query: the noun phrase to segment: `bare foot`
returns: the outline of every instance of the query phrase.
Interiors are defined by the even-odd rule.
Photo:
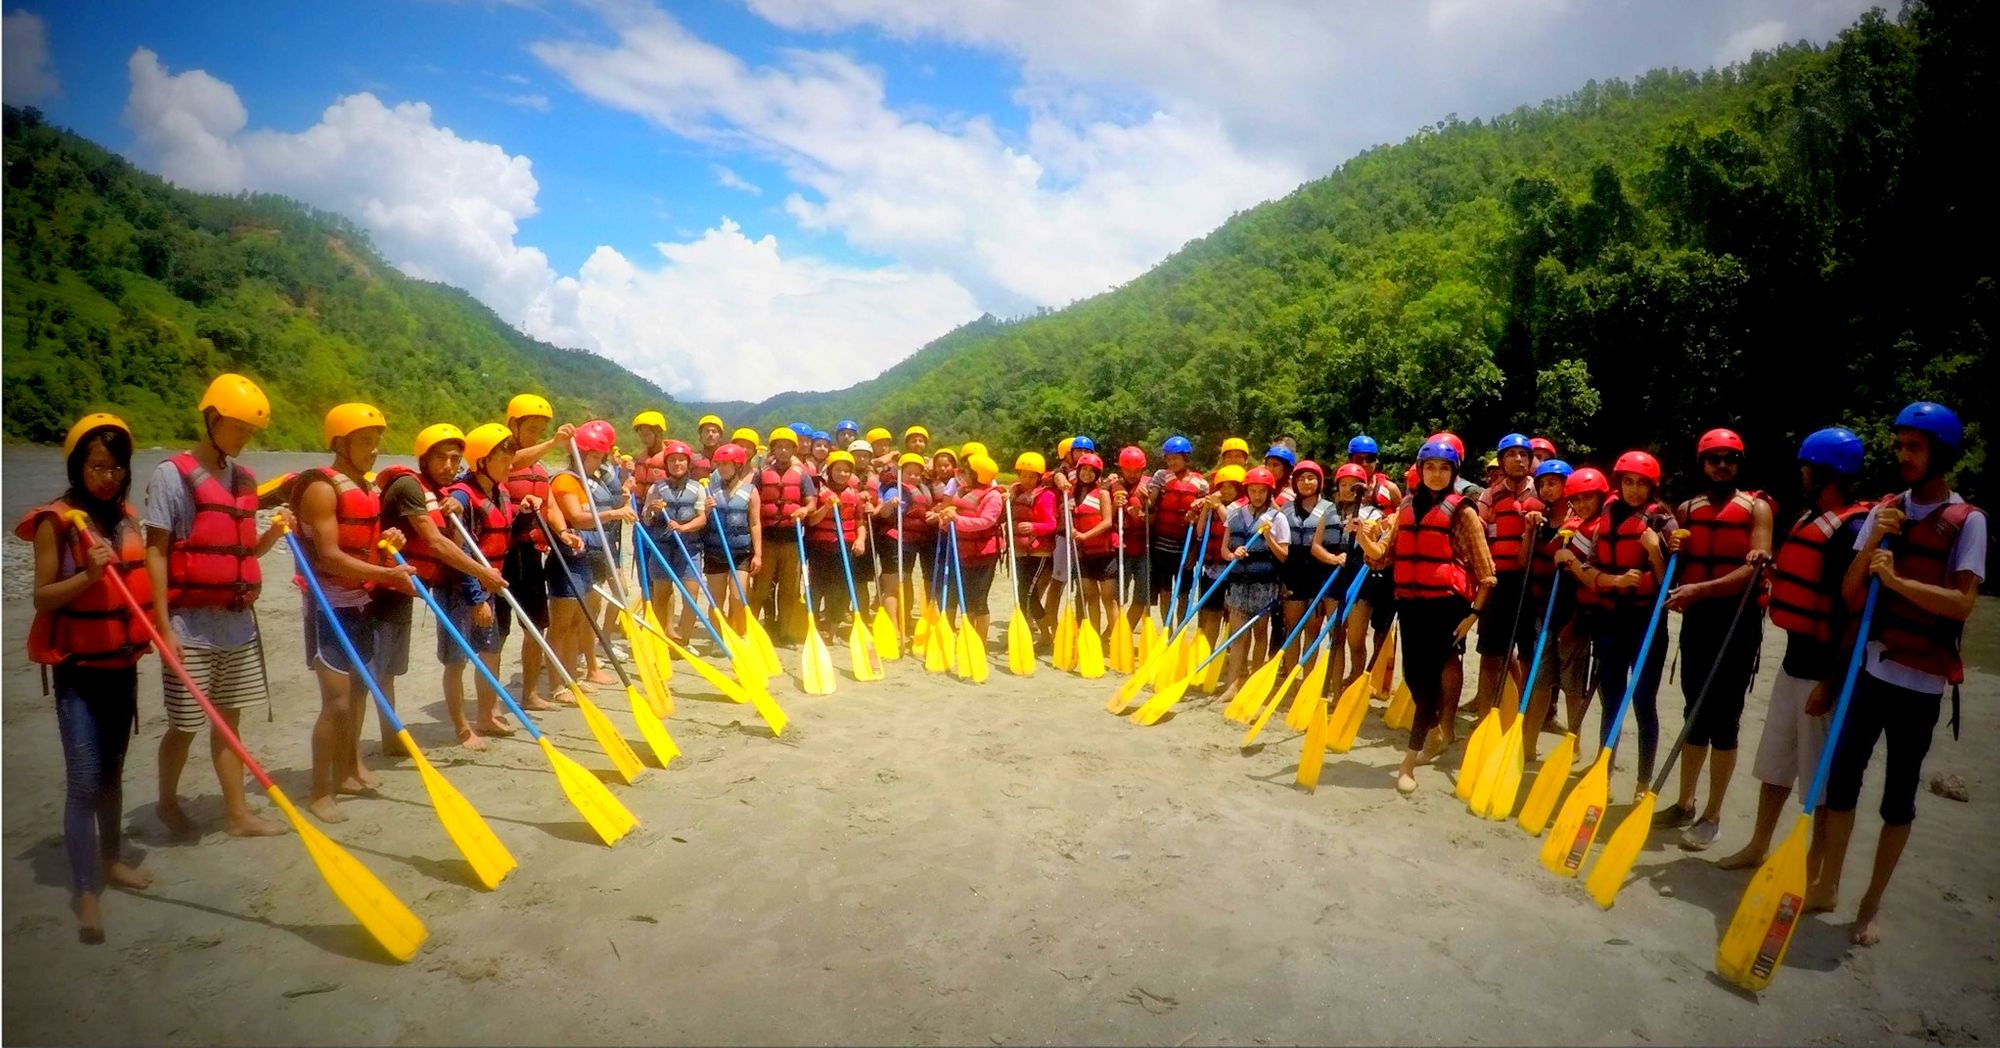
[[[114,886],[135,891],[141,891],[151,886],[154,880],[153,875],[121,860],[107,863],[105,874],[107,882]]]
[[[517,730],[513,725],[500,717],[496,717],[478,724],[474,730],[481,734],[505,737],[515,735]]]
[[[246,812],[239,817],[232,817],[227,821],[226,830],[231,836],[242,837],[256,837],[281,835],[286,832],[283,824]]]
[[[156,816],[175,840],[196,840],[200,835],[198,828],[179,806],[177,802],[163,802],[156,805]]]
[[[399,738],[392,736],[381,740],[380,753],[384,759],[407,759],[412,757]]]
[[[559,709],[558,705],[539,693],[530,693],[521,701],[523,710],[544,712]]]
[[[457,729],[457,735],[460,745],[466,749],[474,751],[483,751],[487,749],[485,741],[476,731],[469,727]]]
[[[1808,890],[1804,905],[1804,913],[1832,912],[1838,907],[1838,887],[1828,887],[1814,884]]]
[[[1717,869],[1728,870],[1751,869],[1762,865],[1766,855],[1766,849],[1752,844],[1739,851],[1714,861]]]
[[[350,776],[341,780],[336,788],[336,793],[352,795],[368,795],[374,793],[376,784],[366,777]]]
[[[588,683],[601,686],[608,686],[618,684],[618,679],[613,675],[600,667],[592,672],[588,679]]]
[[[79,920],[78,933],[79,941],[86,944],[102,944],[105,940],[101,911],[97,895],[89,892],[76,897],[73,908]]]
[[[1868,947],[1879,943],[1882,937],[1879,903],[1872,903],[1864,899],[1861,905],[1852,929],[1850,937],[1853,944],[1863,947]]]
[[[1396,776],[1396,788],[1399,795],[1408,796],[1414,793],[1418,787],[1417,781],[1412,776],[1398,772]]]
[[[345,814],[340,811],[333,797],[328,796],[315,799],[309,802],[308,809],[313,815],[321,821],[330,824],[344,822],[347,818]]]

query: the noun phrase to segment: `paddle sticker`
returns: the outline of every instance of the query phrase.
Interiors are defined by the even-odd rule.
[[[1573,871],[1578,869],[1594,838],[1598,823],[1604,810],[1601,806],[1593,805],[1587,807],[1570,850],[1564,860],[1564,868]]]
[[[1783,954],[1802,906],[1802,899],[1796,894],[1787,892],[1782,896],[1777,907],[1775,917],[1769,926],[1752,965],[1752,973],[1759,978],[1769,978]]]

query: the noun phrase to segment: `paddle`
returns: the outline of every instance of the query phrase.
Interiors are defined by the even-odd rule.
[[[741,664],[731,663],[739,678],[734,680],[717,670],[641,616],[631,615],[634,620],[732,702],[751,704],[776,736],[781,734],[789,719],[772,698],[761,672],[762,667],[749,665],[750,659]],[[662,551],[650,545],[650,552],[661,565],[665,576],[720,648],[728,648],[714,625],[696,603],[687,589],[667,567]],[[599,590],[599,594],[616,605],[618,601]]]
[[[871,636],[879,658],[885,662],[899,660],[902,656],[901,637],[898,624],[888,615],[878,571],[877,588],[874,613],[870,621]],[[872,518],[862,522],[869,528],[871,553],[880,564],[880,538]],[[900,536],[898,537],[899,553],[898,572],[900,576]]]
[[[421,921],[366,867],[306,820],[253,757],[205,693],[190,676],[180,659],[166,647],[148,610],[136,600],[117,569],[104,571],[100,577],[109,580],[157,653],[210,720],[215,735],[234,752],[293,827],[321,875],[341,903],[393,958],[404,963],[413,957],[429,934]],[[91,529],[88,516],[78,510],[68,514],[87,549],[103,541]]]
[[[952,578],[956,588],[959,618],[959,623],[955,633],[957,648],[954,669],[959,678],[977,684],[987,681],[989,671],[983,637],[970,621],[964,596],[962,563],[960,555],[955,519],[949,522],[948,546],[952,557]]]
[[[1110,667],[1120,673],[1131,674],[1135,665],[1132,624],[1129,617],[1129,604],[1126,596],[1125,541],[1125,508],[1121,504],[1116,512],[1117,556],[1117,618],[1113,624],[1109,654]]]
[[[1503,686],[1503,695],[1488,707],[1468,739],[1455,780],[1454,794],[1476,812],[1478,807],[1470,804],[1483,770],[1502,741],[1501,705],[1509,701]],[[1523,571],[1516,610],[1510,621],[1502,663],[1502,677],[1508,684],[1512,681],[1511,669],[1520,619],[1524,611],[1529,588],[1527,576]]]
[[[1345,753],[1350,750],[1369,707],[1371,684],[1367,672],[1360,672],[1345,686],[1328,720],[1328,747],[1336,753]],[[1371,570],[1364,563],[1360,576],[1351,584],[1343,603],[1340,619],[1343,624]],[[1324,678],[1329,653],[1337,640],[1329,640],[1314,671]],[[1322,686],[1309,681],[1318,694]]]
[[[936,591],[934,595],[929,594],[919,627],[922,640],[925,671],[935,673],[950,673],[956,640],[942,611],[941,604],[948,565],[945,560],[946,531],[940,528],[935,535],[934,554],[925,589]]]
[[[1033,674],[1036,661],[1034,656],[1032,631],[1018,600],[1016,600],[1009,618],[1006,637],[1007,664],[1010,673],[1017,676],[1029,676]],[[1007,534],[1007,547],[1010,577],[1016,579],[1017,593],[1021,588],[1018,582],[1018,560],[1016,550],[1017,539],[1012,509],[1013,498],[1009,497],[1003,501]],[[1027,590],[1032,593],[1031,585]]]
[[[1836,747],[1861,669],[1881,585],[1880,577],[1871,577],[1845,674],[1810,788],[1804,794],[1800,813],[1782,846],[1764,861],[1750,881],[1717,948],[1716,971],[1724,978],[1748,991],[1760,991],[1770,984],[1782,962],[1802,911],[1807,890],[1807,864],[1812,820],[1830,772]]]
[[[1608,799],[1608,779],[1611,759],[1619,744],[1623,720],[1630,709],[1664,610],[1666,597],[1678,565],[1678,554],[1669,558],[1636,659],[1630,671],[1622,701],[1608,729],[1607,740],[1590,769],[1566,797],[1539,855],[1542,866],[1554,875],[1575,878],[1594,843]]]
[[[1077,667],[1077,619],[1073,604],[1064,602],[1057,609],[1057,622],[1052,641],[1052,666],[1059,671],[1068,672]],[[1058,583],[1067,583],[1077,590],[1081,589],[1072,532],[1073,527],[1070,498],[1065,492],[1062,497],[1063,521],[1063,543],[1069,554],[1067,560],[1068,570],[1066,578],[1058,579]]]
[[[1561,580],[1558,572],[1551,580],[1551,589],[1514,720],[1479,772],[1470,803],[1471,810],[1490,819],[1503,820],[1511,815],[1524,771],[1524,726],[1525,714],[1530,704],[1549,635]]]
[[[633,562],[635,584],[639,591],[639,609],[635,614],[618,601],[620,629],[627,641],[633,662],[638,669],[649,709],[658,719],[670,716],[673,711],[673,701],[667,682],[671,669],[671,656],[640,626],[651,628],[656,617],[652,613],[652,585],[645,550],[651,541],[642,524],[634,524],[635,544]],[[600,586],[592,588],[607,600]],[[635,496],[635,511],[639,505]]]
[[[880,681],[884,676],[882,657],[876,648],[871,628],[865,624],[853,578],[848,546],[844,538],[844,524],[836,495],[831,506],[835,522],[835,539],[838,546],[850,601],[851,626],[848,640],[851,671],[857,681]]]
[[[1094,612],[1085,606],[1085,588],[1080,559],[1080,549],[1072,533],[1070,540],[1070,562],[1075,602],[1079,623],[1075,649],[1077,674],[1084,679],[1097,679],[1102,677],[1107,669],[1102,638],[1094,623]],[[1095,497],[1101,499],[1105,497],[1103,489],[1099,487]]]
[[[810,695],[831,695],[835,691],[836,681],[830,653],[818,631],[812,608],[812,598],[808,557],[804,541],[804,527],[802,522],[794,520],[795,535],[799,551],[799,567],[802,591],[805,605],[806,626],[800,659],[802,689]]]
[[[1183,637],[1198,620],[1199,610],[1209,596],[1225,583],[1229,573],[1239,561],[1232,560],[1226,564],[1215,580],[1203,592],[1198,599],[1190,593],[1190,606],[1185,615],[1161,643],[1151,658],[1120,686],[1106,705],[1107,712],[1122,714],[1146,683],[1173,665]],[[1159,706],[1145,723],[1154,721],[1184,693],[1191,680],[1187,675],[1177,674],[1168,686],[1178,685],[1178,692],[1171,701]],[[1147,701],[1146,706],[1153,706],[1158,700],[1157,690],[1155,697]],[[1261,534],[1252,536],[1250,543],[1263,539]]]
[[[476,878],[488,889],[496,888],[518,863],[468,801],[436,769],[417,746],[335,616],[334,611],[294,534],[287,530],[283,533],[301,576],[329,622],[350,666],[365,684],[385,722],[393,729],[399,742],[415,763],[434,810],[449,837],[469,864]]]
[[[908,654],[917,656],[919,646],[909,632],[909,605],[914,589],[908,585],[908,568],[905,556],[905,532],[907,528],[907,485],[902,482],[899,475],[897,486],[896,569],[898,609],[894,624],[898,637],[895,657],[900,658],[905,650],[901,643],[904,638],[910,638],[913,642],[908,648]]]
[[[1230,644],[1253,629],[1265,615],[1282,604],[1281,596],[1269,603],[1262,609],[1247,618],[1243,625],[1230,634],[1205,657],[1196,667],[1180,680],[1159,692],[1131,716],[1131,722],[1146,727],[1157,723],[1166,711],[1179,701],[1189,686],[1200,678],[1209,665],[1222,658]]]
[[[1392,621],[1369,672],[1371,679],[1371,688],[1375,696],[1387,700],[1391,698],[1392,692],[1390,682],[1394,674],[1395,648],[1399,623]]]
[[[637,825],[637,821],[596,776],[556,749],[506,689],[502,686],[476,657],[472,661],[535,742],[540,746],[567,798],[606,845],[614,843]],[[581,698],[581,690],[543,635],[535,626],[509,588],[496,591],[508,604],[518,625],[538,645],[573,697]],[[455,514],[445,514],[460,536],[462,546],[470,556],[483,559],[473,538]],[[642,701],[635,710],[635,719],[650,714]],[[454,631],[448,620],[438,619],[441,630]]]
[[[645,689],[644,694],[655,717],[664,716],[669,708],[657,670],[646,672],[650,666],[644,656],[654,651],[638,637],[629,612],[621,611],[621,631],[625,634],[630,654],[634,661],[641,664],[641,676]],[[594,616],[587,613],[593,631],[617,674],[630,692],[633,685]],[[586,491],[583,501],[589,510],[593,528],[608,556],[612,547],[595,501]],[[629,607],[632,603],[624,587],[623,576],[615,562],[609,574],[620,604]],[[576,474],[580,481],[586,474],[583,457],[573,437],[569,442]],[[635,567],[640,555],[639,551],[644,539],[640,535],[644,529],[635,525]],[[586,720],[594,732],[598,730],[598,724],[591,716],[591,707],[584,707]],[[566,551],[558,550],[558,555],[567,567],[569,560]],[[615,765],[620,757],[608,743],[606,751],[612,753]],[[635,755],[630,763],[636,768],[638,763]],[[618,738],[619,745],[623,745],[623,739]],[[671,569],[664,572],[671,576]],[[617,738],[614,730],[612,737]]]
[[[743,692],[761,689],[766,686],[765,666],[762,658],[750,650],[747,643],[735,634],[702,573],[696,573],[696,581],[713,614],[706,613],[695,603],[686,587],[668,567],[663,553],[649,535],[642,540],[662,567],[662,574],[666,576],[716,645],[730,660],[732,672],[742,687],[729,696],[737,701],[744,701]],[[691,553],[678,533],[670,532],[685,561],[692,564]]]
[[[742,634],[759,661],[765,678],[781,673],[782,669],[770,637],[757,616],[750,611],[745,589],[737,571],[723,512],[712,512],[711,517],[721,538],[721,544],[730,579],[736,591],[740,605],[744,610],[745,628]]]
[[[615,771],[626,784],[634,783],[644,772],[644,767],[623,737],[580,687],[571,687],[571,694],[583,714],[586,724],[612,762]],[[643,725],[647,719],[658,721],[654,710],[641,695],[614,651],[597,618],[582,601],[582,593],[577,595],[583,618],[596,638],[606,659],[613,668],[633,706],[635,721],[641,724],[642,737],[648,737],[649,747],[652,741]],[[551,535],[551,548],[556,550],[564,571],[575,577],[568,554]],[[666,754],[655,751],[662,767],[679,751],[671,746]],[[488,678],[498,688],[497,680],[487,671]]]
[[[1247,747],[1256,739],[1306,665],[1310,662],[1312,667],[1301,685],[1301,694],[1322,694],[1330,666],[1331,645],[1341,641],[1329,639],[1340,631],[1353,604],[1353,600],[1370,570],[1364,565],[1345,593],[1341,611],[1337,616],[1328,616],[1282,683],[1274,690],[1239,743],[1239,747]],[[1337,727],[1343,723],[1339,718],[1345,715],[1337,710],[1332,716],[1331,726]],[[1342,693],[1342,710],[1347,700],[1347,692]]]
[[[1242,722],[1248,720],[1250,713],[1261,708],[1282,666],[1284,654],[1298,637],[1312,616],[1312,610],[1318,606],[1338,576],[1338,571],[1329,571],[1327,578],[1306,607],[1306,611],[1294,625],[1264,665],[1251,674],[1236,696],[1223,710],[1224,719]],[[1296,665],[1305,665],[1306,657],[1302,654]]]
[[[1640,800],[1616,828],[1586,882],[1586,891],[1603,908],[1610,908],[1649,836],[1657,797],[1680,758],[1687,737],[1719,673],[1722,661],[1728,656],[1731,644],[1762,579],[1766,565],[1758,563],[1747,583],[1727,629],[1722,644],[1694,701],[1688,708],[1682,727],[1656,777]]]

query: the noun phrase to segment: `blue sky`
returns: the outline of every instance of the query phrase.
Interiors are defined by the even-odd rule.
[[[1077,300],[1130,279],[1225,218],[1446,114],[1490,115],[1604,78],[1667,65],[1706,67],[1800,38],[1823,42],[1867,6],[1858,0],[1425,0],[1397,5],[1337,0],[757,0],[658,5],[647,0],[370,0],[341,4],[6,2],[5,94],[193,189],[278,191],[351,216],[407,272],[464,286],[531,335],[604,353],[689,398],[758,398],[790,388],[836,388],[870,376],[979,312],[1011,315]]]

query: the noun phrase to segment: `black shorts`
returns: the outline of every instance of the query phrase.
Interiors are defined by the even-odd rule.
[[[998,563],[996,559],[980,565],[962,564],[963,597],[967,613],[971,615],[984,616],[989,615],[989,596]],[[950,594],[950,607],[955,607],[958,596],[958,580],[954,579]]]
[[[1829,743],[1835,746],[1825,797],[1827,810],[1852,812],[1858,804],[1863,778],[1878,741],[1886,737],[1886,766],[1879,814],[1886,825],[1899,826],[1914,822],[1916,796],[1921,778],[1921,770],[1941,713],[1943,693],[1920,693],[1882,681],[1864,670],[1859,676],[1840,735]]]
[[[529,620],[539,629],[545,630],[549,624],[548,599],[545,562],[532,543],[517,543],[510,546],[503,559],[502,574],[508,585],[508,591],[520,605]]]
[[[1177,566],[1184,568],[1179,572],[1180,586],[1183,593],[1188,587],[1189,580],[1195,573],[1192,565],[1199,558],[1191,553],[1187,559],[1188,565],[1181,565],[1181,550],[1177,548],[1173,550],[1154,549],[1149,552],[1151,589],[1152,596],[1171,595],[1174,588]]]
[[[1396,612],[1396,604],[1392,574],[1386,570],[1372,571],[1361,587],[1358,599],[1367,603],[1370,610],[1369,628],[1379,633],[1390,627]]]
[[[1508,651],[1508,631],[1512,629],[1514,647],[1523,661],[1532,658],[1534,635],[1540,624],[1523,601],[1525,574],[1517,571],[1499,574],[1479,615],[1476,653],[1483,657],[1499,657]]]
[[[1684,715],[1706,688],[1706,696],[1687,731],[1686,744],[1728,751],[1738,748],[1738,733],[1746,695],[1755,671],[1762,633],[1763,617],[1759,608],[1747,608],[1727,651],[1721,649],[1738,601],[1734,597],[1699,603],[1683,613],[1681,633],[1680,683],[1686,703]]]
[[[1079,556],[1078,570],[1083,578],[1094,581],[1103,581],[1113,579],[1116,574],[1116,552],[1106,553],[1083,554]]]
[[[1321,588],[1336,571],[1334,567],[1312,558],[1310,552],[1301,548],[1295,548],[1280,571],[1288,601],[1299,602],[1312,601]],[[1325,595],[1326,599],[1337,599],[1340,594],[1335,586],[1328,586]]]

